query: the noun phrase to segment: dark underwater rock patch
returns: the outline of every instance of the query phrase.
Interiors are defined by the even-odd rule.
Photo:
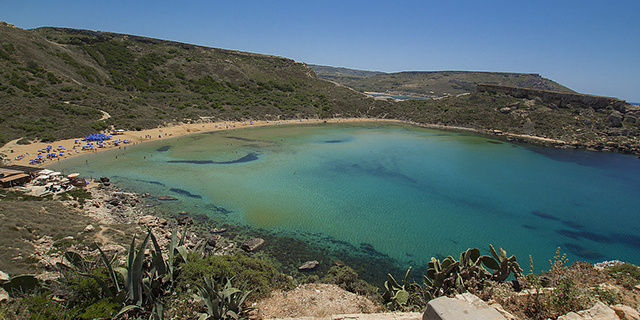
[[[179,163],[196,164],[211,164],[216,163],[210,160],[169,160],[168,163]]]
[[[176,188],[170,188],[169,190],[175,193],[198,199],[202,199],[202,196],[195,194],[193,194],[188,191],[182,189]]]
[[[163,146],[157,149],[157,151],[161,152],[165,152],[169,150],[172,147],[170,146],[166,145],[168,146]]]
[[[611,243],[612,241],[611,237],[587,231],[575,231],[563,229],[555,231],[559,234],[576,240],[580,239],[584,239],[593,241],[601,243]]]
[[[616,234],[611,234],[611,238],[615,241],[634,248],[640,249],[640,236],[630,234],[614,233]]]
[[[361,243],[360,245],[360,249],[365,252],[371,253],[375,253],[376,251],[372,244],[366,243]]]
[[[225,138],[237,140],[249,142],[258,142],[262,140],[248,139],[250,138],[248,138],[232,136],[226,136]]]
[[[257,155],[258,154],[251,152],[253,153],[250,153],[245,156],[235,160],[223,162],[214,162],[212,163],[219,164],[229,164],[242,163],[254,161],[259,159]]]
[[[205,207],[210,210],[211,210],[216,213],[226,215],[233,212],[232,210],[229,210],[223,207],[218,206],[211,204],[207,204]]]
[[[342,143],[346,141],[347,140],[327,140],[323,142],[326,143],[331,144],[336,143]]]
[[[564,220],[563,222],[562,220],[562,224],[569,227],[576,229],[582,229],[585,227],[580,224],[576,222],[568,220]]]
[[[533,211],[530,213],[541,218],[551,220],[556,220],[554,221],[560,220],[560,219],[554,216],[544,212],[540,211]]]
[[[249,162],[254,161],[259,159],[257,153],[250,153],[245,156],[235,160],[219,162],[208,160],[170,160],[166,162],[170,163],[176,163],[199,164],[232,164]]]
[[[132,179],[132,181],[135,181],[145,183],[157,185],[161,186],[165,186],[165,184],[157,181],[149,180],[136,179]],[[114,178],[116,177],[118,176],[114,176]]]
[[[593,260],[598,259],[602,259],[600,258],[605,257],[600,253],[596,251],[584,248],[584,247],[575,244],[569,243],[565,243],[564,246],[566,248],[573,254],[574,254],[582,258]]]

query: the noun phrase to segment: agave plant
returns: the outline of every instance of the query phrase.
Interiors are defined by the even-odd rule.
[[[199,294],[199,298],[203,299],[207,307],[207,313],[200,314],[200,320],[211,319],[238,319],[244,303],[250,292],[233,287],[232,280],[224,276],[220,277],[224,280],[224,287],[211,277],[204,276],[204,285],[196,284]]]
[[[182,237],[178,241],[177,230],[173,230],[168,254],[169,258],[166,262],[162,255],[162,251],[153,233],[150,229],[139,248],[136,252],[136,237],[134,236],[131,243],[125,265],[121,267],[113,268],[112,264],[102,250],[98,248],[101,258],[107,269],[109,284],[94,274],[79,272],[79,274],[94,279],[101,287],[103,295],[124,306],[120,311],[117,316],[135,309],[142,309],[153,306],[152,314],[160,319],[164,308],[159,302],[159,298],[172,290],[176,268],[176,260],[180,257],[186,262],[187,251],[184,241],[186,233],[185,227]],[[83,270],[87,260],[75,252],[66,252],[66,258],[78,270]],[[151,252],[152,257],[150,266],[145,266],[145,254],[150,241],[152,245]],[[124,281],[121,286],[116,273],[121,274]],[[67,269],[71,267],[59,264],[60,268]]]

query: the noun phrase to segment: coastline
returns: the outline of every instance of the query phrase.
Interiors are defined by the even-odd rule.
[[[240,128],[281,125],[306,123],[311,124],[346,122],[372,122],[376,121],[395,122],[402,123],[402,121],[396,120],[373,118],[332,118],[328,119],[304,119],[269,121],[265,120],[247,121],[228,121],[170,125],[151,129],[147,129],[139,131],[126,131],[121,134],[112,136],[111,141],[116,140],[130,140],[129,144],[121,144],[117,146],[111,143],[105,143],[104,147],[90,150],[82,151],[73,148],[81,146],[75,142],[81,139],[80,137],[71,139],[61,140],[50,142],[38,142],[25,145],[16,144],[19,139],[11,141],[0,147],[0,153],[3,153],[9,157],[10,161],[9,165],[25,165],[39,167],[45,167],[49,164],[62,160],[68,159],[79,155],[107,150],[119,147],[124,147],[135,144],[198,133],[236,129]],[[37,164],[29,164],[30,159],[36,158],[38,154],[38,150],[45,149],[50,144],[54,149],[60,146],[71,154],[66,153],[60,157]],[[87,144],[83,141],[79,141],[84,145]],[[23,159],[16,159],[21,156]]]
[[[182,123],[138,131],[126,131],[121,134],[112,136],[112,140],[130,140],[129,145],[198,133],[236,129],[240,128],[297,124],[311,124],[349,122],[380,122],[399,123],[432,129],[452,131],[462,131],[504,138],[508,141],[523,143],[530,143],[553,148],[580,148],[595,151],[605,151],[638,154],[632,150],[615,150],[621,146],[617,145],[588,144],[576,142],[570,143],[562,140],[519,134],[508,133],[495,130],[487,130],[465,127],[418,123],[404,120],[377,118],[329,118],[327,119],[295,119],[272,121],[264,120],[242,121],[201,122],[188,124]],[[10,160],[9,165],[27,165],[39,167],[45,167],[51,163],[88,153],[104,151],[117,147],[126,147],[127,143],[118,146],[108,142],[101,148],[80,151],[73,149],[81,145],[76,143],[81,138],[77,138],[49,142],[38,142],[25,145],[16,144],[19,139],[11,141],[0,147],[0,152],[8,156]],[[38,150],[46,148],[50,144],[54,149],[60,146],[69,152],[55,159],[49,160],[39,164],[29,164],[29,160],[38,156]]]

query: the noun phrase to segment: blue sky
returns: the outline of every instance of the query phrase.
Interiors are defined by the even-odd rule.
[[[556,0],[521,1],[463,0],[437,1],[399,0],[389,1],[367,0],[288,1],[208,0],[187,1],[141,0],[118,1],[64,0],[0,0],[0,19],[26,29],[44,26],[70,27],[132,34],[215,47],[283,56],[300,62],[388,72],[411,71],[463,70],[538,73],[579,92],[620,98],[640,103],[640,0],[593,1],[589,0],[572,1]]]

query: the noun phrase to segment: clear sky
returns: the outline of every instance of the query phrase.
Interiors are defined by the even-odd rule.
[[[552,0],[510,0],[506,1],[450,0],[339,1],[217,0],[174,1],[154,0],[103,1],[81,0],[0,0],[0,19],[25,29],[47,26],[79,28],[139,35],[207,46],[283,56],[306,63],[390,72],[415,71],[463,70],[538,73],[579,92],[620,98],[640,103],[640,0]]]

